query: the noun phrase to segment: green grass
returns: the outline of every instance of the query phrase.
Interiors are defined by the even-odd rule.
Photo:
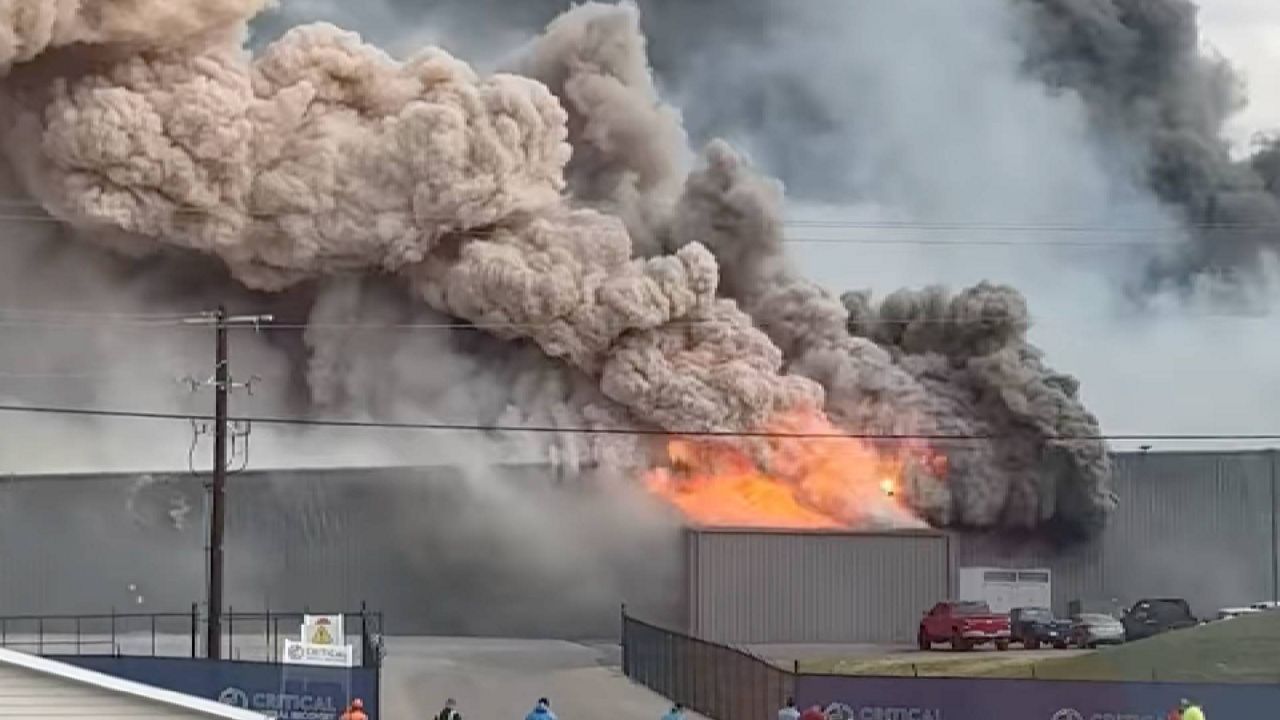
[[[1037,676],[1059,679],[1103,680],[1153,680],[1204,682],[1280,682],[1280,613],[1271,613],[1247,616],[1176,632],[1082,656],[1042,662],[1036,666]]]
[[[1052,658],[1052,652],[1026,653],[1015,648],[1007,652],[984,651],[965,653],[942,652],[905,654],[878,658],[832,659],[799,662],[801,671],[859,675],[942,677],[985,677],[1072,680],[1180,681],[1191,682],[1280,682],[1280,611],[1242,618],[1169,633],[1145,640],[1067,657]]]

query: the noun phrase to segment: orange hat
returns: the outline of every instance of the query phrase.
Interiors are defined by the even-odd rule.
[[[356,709],[363,709],[363,702],[361,698],[357,698],[352,701],[352,707]]]

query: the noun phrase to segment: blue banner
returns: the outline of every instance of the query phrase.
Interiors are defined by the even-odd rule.
[[[1163,720],[1183,697],[1199,702],[1208,718],[1249,718],[1272,717],[1280,703],[1280,685],[1089,682],[947,678],[886,678],[803,675],[796,678],[796,698],[802,708],[816,704],[825,708],[832,703],[847,705],[853,720]]]
[[[378,719],[378,670],[373,668],[328,668],[253,662],[218,661],[202,659],[92,656],[66,656],[58,660],[113,676],[253,710],[268,712],[283,720],[337,720],[352,698],[361,698],[371,720]]]

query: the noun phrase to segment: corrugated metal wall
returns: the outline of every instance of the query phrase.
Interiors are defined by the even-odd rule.
[[[949,594],[949,538],[937,533],[867,534],[754,531],[694,530],[689,533],[690,624],[694,635],[722,643],[812,643],[831,642],[864,643],[908,642],[914,637],[922,611]]]
[[[486,478],[465,480],[456,468],[359,470],[247,473],[229,478],[225,603],[238,611],[358,608],[362,600],[384,613],[391,632],[587,638],[616,637],[619,606],[625,600],[647,617],[678,623],[683,609],[681,539],[677,533],[655,538],[651,524],[626,521],[633,508],[619,503],[607,504],[580,488],[556,488],[546,467],[489,468]],[[205,598],[205,533],[203,480],[183,474],[171,476],[115,476],[0,478],[0,615],[183,611]]]
[[[238,609],[356,606],[362,599],[385,611],[392,631],[547,636],[612,636],[616,631],[616,607],[624,599],[646,617],[677,624],[687,620],[679,538],[654,538],[651,529],[625,518],[630,506],[597,502],[579,488],[558,492],[546,467],[522,466],[493,470],[481,486],[451,468],[250,473],[233,476],[229,485],[228,603]],[[1116,458],[1119,510],[1099,541],[1066,550],[1015,540],[957,534],[952,539],[953,565],[1044,566],[1054,571],[1054,607],[1062,613],[1076,597],[1093,606],[1164,594],[1186,596],[1204,616],[1220,607],[1274,598],[1277,577],[1274,535],[1276,452],[1128,454]],[[123,476],[0,478],[0,614],[183,610],[204,594],[202,481],[187,475],[159,477]],[[948,588],[908,575],[934,573],[931,559],[918,567],[897,560],[904,546],[862,544],[841,561],[834,546],[817,544],[771,548],[785,574],[765,576],[749,562],[705,568],[703,578],[742,593],[767,592],[825,572],[845,583],[839,592],[868,592],[867,584],[901,583],[896,606],[885,609],[896,636]],[[874,637],[858,614],[877,605],[879,595],[854,602],[830,598],[821,587],[802,593],[798,614],[823,611],[829,639]],[[807,624],[787,639],[820,639],[816,624]],[[556,523],[555,537],[539,544],[539,523]],[[554,603],[529,604],[529,596],[555,597]],[[851,575],[873,580],[854,584]],[[796,559],[812,550],[816,559]],[[503,586],[495,578],[516,578]]]
[[[955,536],[957,566],[1049,567],[1053,572],[1054,609],[1064,613],[1074,598],[1098,609],[1129,604],[1144,596],[1178,596],[1187,598],[1196,612],[1204,617],[1223,607],[1277,598],[1276,491],[1278,453],[1262,451],[1231,453],[1158,453],[1117,455],[1115,487],[1121,506],[1100,538],[1085,545],[1063,549],[1014,539],[969,535]]]

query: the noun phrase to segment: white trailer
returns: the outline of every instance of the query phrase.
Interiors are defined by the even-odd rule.
[[[959,571],[959,600],[987,602],[994,613],[1006,613],[1016,607],[1052,607],[1051,574],[1047,568],[1027,568],[1021,569],[986,567],[961,567]]]

